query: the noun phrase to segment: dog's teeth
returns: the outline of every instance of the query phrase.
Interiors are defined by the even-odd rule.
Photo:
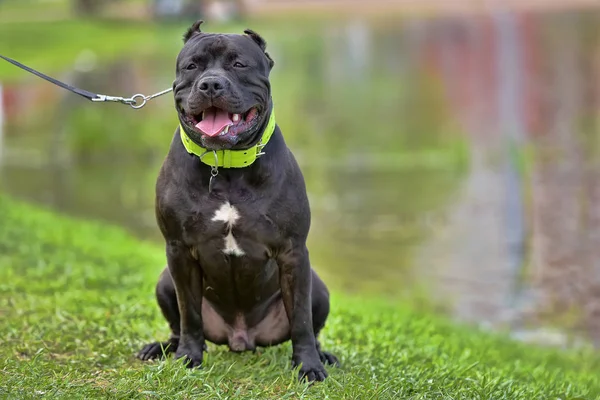
[[[233,122],[238,122],[240,118],[240,115],[238,114],[233,114]]]
[[[222,134],[227,134],[230,126],[228,125],[227,125],[224,130]]]

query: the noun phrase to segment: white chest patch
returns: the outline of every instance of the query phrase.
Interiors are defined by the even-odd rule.
[[[236,222],[240,217],[239,213],[235,207],[228,202],[225,202],[215,213],[211,221],[220,222],[224,222],[227,226],[228,230],[224,240],[224,247],[222,251],[227,255],[242,256],[246,253],[240,248],[232,234],[232,229]]]

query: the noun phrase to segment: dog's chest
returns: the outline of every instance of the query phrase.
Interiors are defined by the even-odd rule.
[[[220,207],[216,209],[210,219],[210,223],[217,225],[222,225],[223,235],[221,250],[225,255],[236,256],[240,257],[246,254],[238,242],[239,238],[239,233],[238,236],[238,240],[233,234],[233,229],[237,223],[239,232],[240,228],[240,211],[234,206],[227,201],[225,201]]]
[[[261,210],[257,205],[249,204],[232,204],[227,199],[205,208],[199,213],[186,222],[185,229],[189,237],[192,247],[198,250],[198,255],[203,258],[207,257],[213,260],[220,259],[224,256],[233,257],[244,257],[261,260],[266,259],[275,240],[277,231],[275,226],[266,214],[265,210]]]

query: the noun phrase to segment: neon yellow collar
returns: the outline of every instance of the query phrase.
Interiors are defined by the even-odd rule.
[[[274,109],[272,108],[268,123],[258,144],[244,150],[220,150],[212,151],[202,147],[191,140],[181,125],[179,127],[181,140],[188,153],[198,156],[202,162],[212,167],[235,168],[241,168],[249,166],[253,163],[263,154],[262,149],[268,142],[274,132],[276,124],[275,121]]]

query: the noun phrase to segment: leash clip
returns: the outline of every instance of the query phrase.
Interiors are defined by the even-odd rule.
[[[117,102],[130,105],[136,104],[136,102],[134,98],[140,95],[136,95],[129,99],[121,97],[110,96],[106,95],[98,94],[97,97],[91,99],[91,101],[96,102]]]
[[[139,109],[143,107],[150,100],[154,98],[165,94],[173,90],[170,88],[148,96],[139,93],[134,95],[130,98],[127,98],[111,96],[98,94],[97,97],[91,99],[92,101],[97,102],[118,102],[124,104],[130,105],[133,109]]]

